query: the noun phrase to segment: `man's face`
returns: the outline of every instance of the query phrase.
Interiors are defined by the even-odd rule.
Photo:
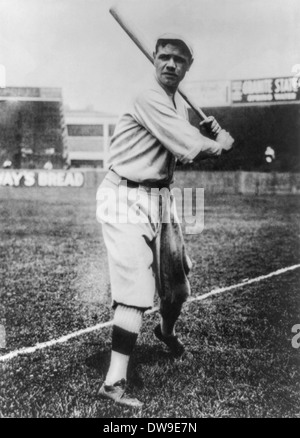
[[[184,49],[179,45],[175,43],[169,43],[163,47],[161,46],[158,47],[157,53],[154,53],[154,65],[156,69],[157,78],[162,85],[171,92],[175,92],[179,84],[184,78],[186,73],[190,68],[192,61],[189,56]]]

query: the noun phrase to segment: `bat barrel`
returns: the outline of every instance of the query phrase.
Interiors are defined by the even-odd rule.
[[[141,43],[141,42],[136,36],[129,28],[124,22],[121,17],[118,13],[115,8],[111,7],[109,11],[110,13],[118,23],[121,27],[127,34],[130,38],[138,47],[144,54],[153,65],[153,61],[154,63],[153,57],[151,53],[148,49],[146,49],[145,45]]]

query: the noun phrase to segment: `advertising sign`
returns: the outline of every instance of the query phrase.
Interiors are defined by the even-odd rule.
[[[249,80],[236,80],[231,82],[231,95],[232,103],[250,103],[267,102],[300,101],[300,77],[282,77],[280,78],[259,79]]]
[[[41,100],[46,99],[62,99],[62,93],[60,88],[48,88],[26,87],[9,87],[3,88],[0,81],[0,98],[4,98],[2,100],[6,98],[19,98],[24,99],[26,98],[31,99],[35,99],[40,98]],[[4,76],[5,71],[1,73],[1,64],[0,66],[0,79]]]
[[[84,184],[84,175],[82,172],[70,171],[41,171],[19,170],[6,170],[4,171],[0,171],[0,186],[19,187],[82,187]]]
[[[204,107],[225,106],[230,104],[230,81],[198,81],[196,82],[190,82],[185,85],[184,89],[192,95],[198,103],[200,107]]]

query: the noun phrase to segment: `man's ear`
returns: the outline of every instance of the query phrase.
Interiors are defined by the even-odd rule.
[[[192,58],[189,63],[189,65],[187,71],[189,71],[194,61],[194,59]]]

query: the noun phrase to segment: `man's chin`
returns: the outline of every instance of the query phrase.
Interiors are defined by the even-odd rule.
[[[163,76],[162,80],[161,78],[161,83],[166,86],[171,87],[173,88],[178,86],[179,83],[177,77],[173,77]]]

